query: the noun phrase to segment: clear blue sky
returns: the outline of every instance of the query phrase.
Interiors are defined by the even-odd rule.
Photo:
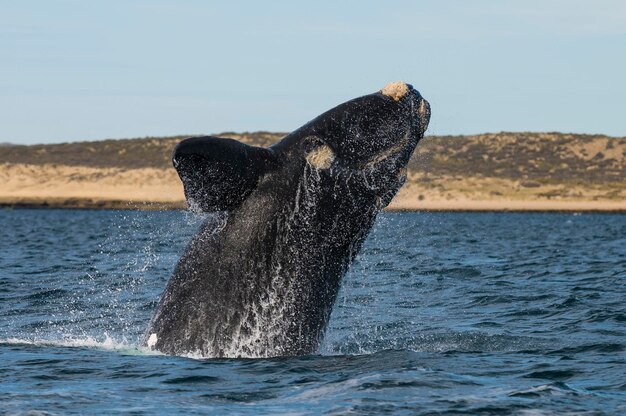
[[[433,113],[429,134],[466,134],[502,131],[556,131],[626,135],[626,0],[596,0],[352,1],[111,1],[0,1],[0,142],[32,143],[256,130],[289,131],[342,101],[378,90],[389,81],[404,80],[413,84],[431,102]]]

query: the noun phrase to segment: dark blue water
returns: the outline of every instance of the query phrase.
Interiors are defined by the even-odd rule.
[[[34,410],[56,413],[228,413],[243,414],[310,413],[501,414],[626,413],[626,215],[415,213],[382,215],[344,283],[323,346],[317,355],[295,358],[257,359],[196,359],[152,354],[137,345],[179,255],[200,221],[186,213],[31,210],[0,210],[0,414]]]

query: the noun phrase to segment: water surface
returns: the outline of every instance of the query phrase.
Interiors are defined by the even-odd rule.
[[[189,213],[50,210],[2,210],[0,214],[0,414],[35,410],[53,413],[212,413],[260,414],[293,413],[501,414],[626,413],[626,215],[419,213],[382,214],[343,284],[320,353],[296,358],[254,359],[203,359],[158,355],[138,345],[175,263],[201,219]]]

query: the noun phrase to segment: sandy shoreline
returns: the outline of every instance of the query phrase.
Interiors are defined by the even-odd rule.
[[[1,164],[0,169],[0,206],[18,208],[124,209],[156,210],[186,209],[182,186],[174,169],[143,168],[139,169],[101,168],[55,165]],[[468,178],[460,179],[442,177],[425,181],[420,176],[412,176],[387,209],[391,211],[489,211],[626,212],[626,197],[606,198],[601,191],[592,189],[569,190],[564,196],[540,197],[554,192],[555,187],[548,187],[527,189],[516,183],[490,178]]]
[[[573,201],[563,200],[559,201],[491,200],[465,200],[461,199],[453,200],[425,201],[416,201],[400,199],[392,201],[387,210],[392,211],[437,211],[480,212],[595,212],[618,213],[626,213],[626,202],[600,201]]]
[[[414,203],[400,200],[392,202],[385,210],[391,212],[416,212],[420,211],[435,212],[586,212],[609,213],[626,213],[626,203],[607,203],[600,201],[482,201],[435,201]],[[1,197],[0,202],[0,207],[15,209],[25,208],[32,209],[77,209],[130,210],[154,210],[158,211],[187,209],[186,201],[134,201],[107,199],[77,198],[9,198]]]

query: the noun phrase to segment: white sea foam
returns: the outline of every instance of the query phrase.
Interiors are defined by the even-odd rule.
[[[33,338],[29,339],[23,338],[12,338],[0,339],[0,345],[28,345],[54,347],[83,348],[90,348],[103,350],[116,351],[131,355],[162,355],[158,351],[154,351],[147,347],[123,340],[117,340],[105,334],[103,338],[98,338],[90,336],[80,337],[65,337],[57,339],[53,339]]]

